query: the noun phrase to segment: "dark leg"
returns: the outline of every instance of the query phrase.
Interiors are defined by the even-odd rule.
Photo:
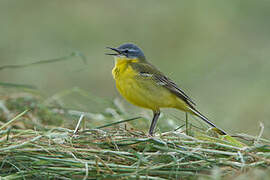
[[[160,113],[159,109],[158,111],[153,111],[153,115],[155,115],[153,117],[149,131],[149,135],[152,136],[153,136],[153,134],[155,127],[157,123],[158,118],[159,118]]]
[[[186,135],[189,135],[188,129],[189,131],[188,118],[188,114],[189,113],[185,112],[186,118]]]

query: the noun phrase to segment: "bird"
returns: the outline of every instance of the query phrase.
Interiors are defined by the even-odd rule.
[[[111,47],[105,47],[113,51],[113,53],[104,53],[107,55],[114,56],[115,61],[115,65],[112,71],[112,74],[119,92],[127,101],[134,105],[144,108],[152,110],[153,114],[153,118],[148,132],[150,136],[153,136],[156,125],[161,112],[161,108],[172,108],[180,110],[189,113],[198,117],[212,127],[218,130],[219,134],[226,135],[227,133],[219,128],[206,117],[195,108],[195,104],[193,100],[169,78],[165,75],[147,60],[142,50],[136,45],[132,43],[126,43],[121,45],[117,48]]]

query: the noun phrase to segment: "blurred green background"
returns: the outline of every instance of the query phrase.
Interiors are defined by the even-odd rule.
[[[270,71],[270,10],[270,3],[266,1],[235,1],[231,0],[223,1],[180,1],[144,0],[131,1],[121,0],[117,1],[53,0],[49,1],[33,0],[0,0],[0,66],[8,64],[22,64],[69,55],[72,51],[79,51],[86,56],[88,64],[84,65],[78,57],[75,60],[21,69],[0,71],[0,82],[29,84],[37,86],[42,93],[49,97],[56,93],[76,86],[93,93],[94,95],[110,99],[119,97],[111,75],[113,64],[112,57],[104,56],[105,46],[117,46],[128,41],[135,43],[143,49],[148,60],[157,66],[191,96],[198,105],[198,109],[221,127],[231,132],[242,132],[257,135],[259,131],[259,122],[263,122],[265,126],[264,136],[270,136],[270,83],[269,79]],[[145,111],[136,107],[137,112]],[[88,111],[93,111],[92,106]],[[181,117],[184,113],[179,113]]]

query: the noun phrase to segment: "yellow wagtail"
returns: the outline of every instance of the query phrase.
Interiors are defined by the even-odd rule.
[[[153,110],[153,117],[149,131],[149,134],[152,136],[158,119],[160,114],[160,108],[175,108],[192,114],[200,118],[208,124],[213,127],[219,130],[220,134],[227,134],[222,130],[218,128],[203,115],[199,111],[194,108],[195,104],[172,80],[167,77],[146,60],[144,54],[140,48],[133,44],[128,43],[122,45],[116,48],[107,47],[115,52],[113,53],[105,53],[108,55],[113,55],[115,59],[115,66],[112,71],[112,73],[116,83],[116,86],[122,96],[127,99],[130,103],[145,108]]]

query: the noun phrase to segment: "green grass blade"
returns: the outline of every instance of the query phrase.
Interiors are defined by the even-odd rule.
[[[0,66],[0,71],[6,69],[13,69],[24,68],[37,65],[52,63],[55,63],[56,62],[69,60],[74,57],[80,57],[85,64],[87,63],[86,58],[82,53],[78,52],[72,52],[70,55],[62,57],[52,59],[42,60],[35,62],[23,64],[17,65],[8,65]]]
[[[6,127],[15,121],[29,111],[27,110],[23,111],[23,112],[19,114],[15,117],[1,126],[0,129],[0,130]]]
[[[133,117],[135,118],[125,119],[127,120],[122,120],[115,122],[103,125],[95,128],[96,129],[101,129],[107,127],[113,126],[119,124],[131,121],[141,118],[142,117]]]
[[[35,86],[31,85],[23,84],[9,83],[4,82],[0,82],[0,86],[6,87],[9,88],[22,88],[33,89],[37,89]]]

